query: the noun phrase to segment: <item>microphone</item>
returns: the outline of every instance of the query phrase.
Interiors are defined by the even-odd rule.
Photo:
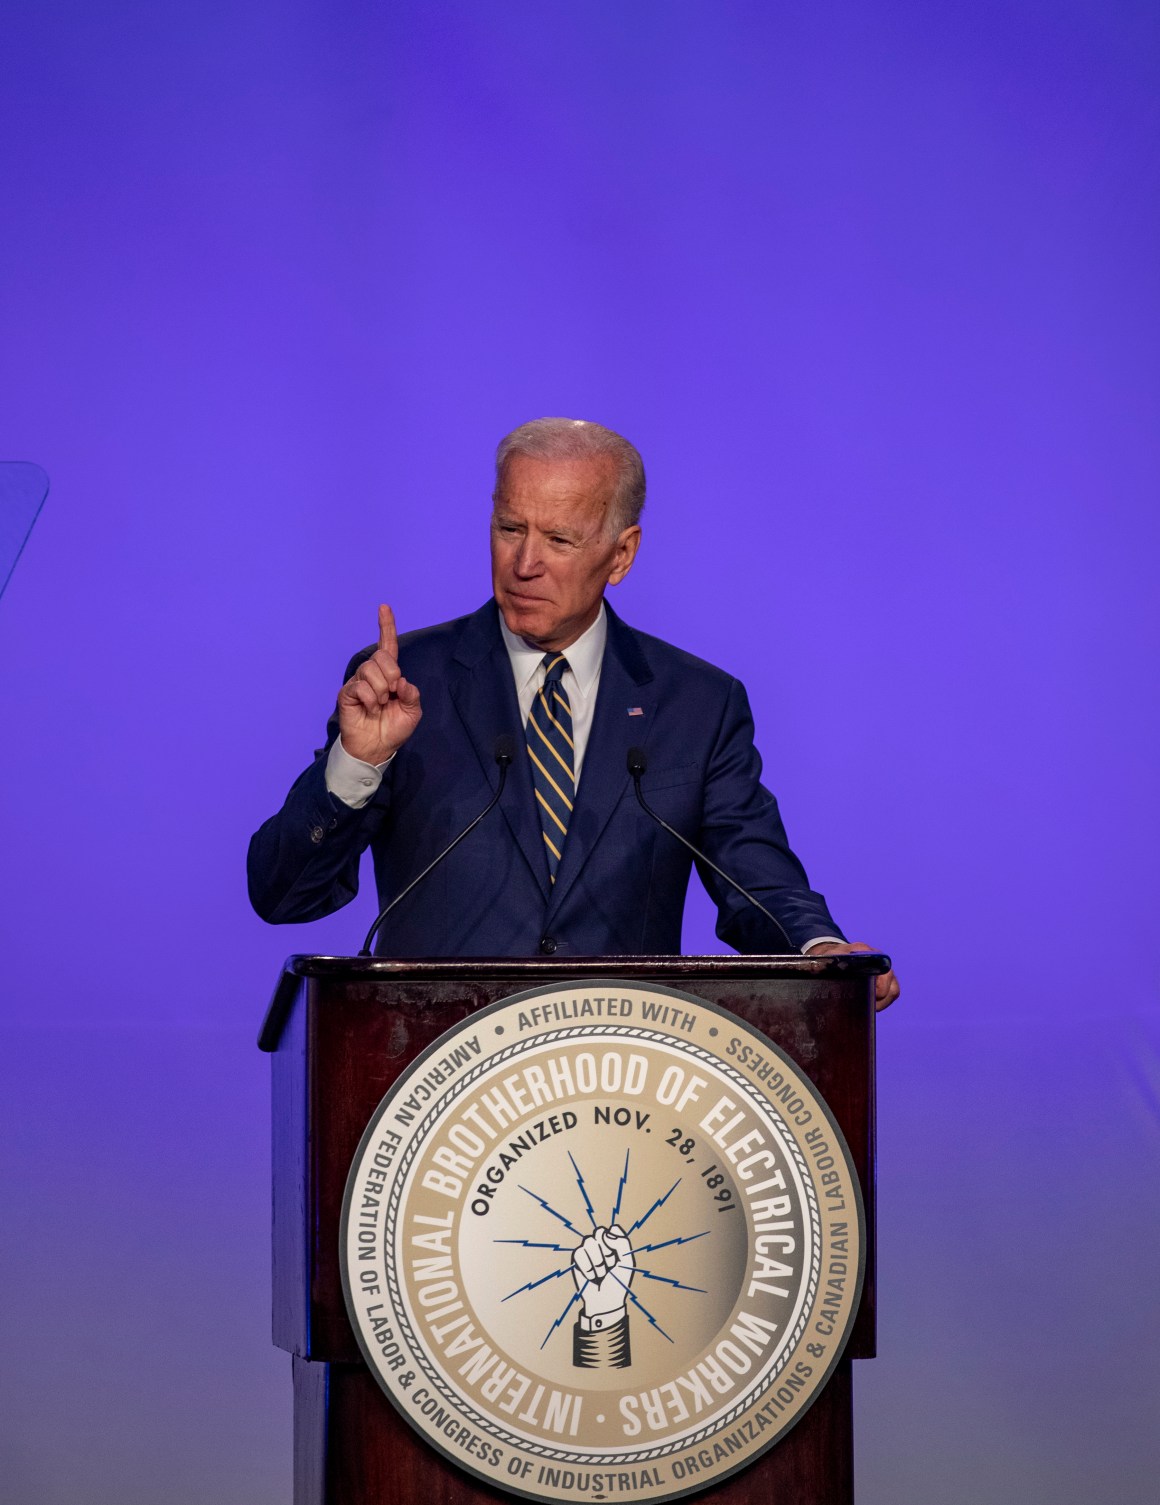
[[[643,810],[666,831],[674,837],[698,859],[725,881],[772,922],[785,941],[789,952],[797,954],[799,950],[793,943],[781,923],[750,893],[733,878],[719,867],[653,810],[646,802],[641,787],[641,779],[647,770],[647,755],[641,746],[632,746],[627,753],[627,769],[634,782],[636,797]]]
[[[484,809],[398,894],[383,909],[368,932],[358,956],[369,957],[376,934],[391,911],[450,854],[455,847],[482,822],[500,800],[504,789],[509,768],[514,760],[516,743],[513,737],[507,734],[501,734],[494,740],[493,757],[499,768],[499,779],[496,791]]]

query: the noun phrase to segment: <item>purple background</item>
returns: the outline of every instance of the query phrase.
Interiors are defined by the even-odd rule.
[[[268,1068],[252,1038],[285,953],[355,949],[371,914],[367,901],[317,926],[268,930],[245,905],[244,843],[316,747],[348,652],[372,638],[380,598],[411,628],[471,610],[485,598],[489,455],[502,432],[540,413],[591,416],[630,435],[650,469],[645,548],[614,602],[628,620],[730,668],[749,684],[768,770],[795,843],[847,931],[894,953],[906,991],[880,1028],[881,1358],[856,1371],[860,1502],[1152,1502],[1157,1474],[1160,1019],[1156,996],[1156,621],[1160,13],[1148,0],[1017,0],[947,4],[596,3],[172,4],[8,0],[3,19],[0,456],[43,463],[54,489],[0,609],[4,959],[0,1074],[5,1354],[0,1399],[4,1494],[22,1505],[272,1505],[290,1498],[290,1361],[268,1344]],[[690,899],[685,949],[716,949],[704,896]]]

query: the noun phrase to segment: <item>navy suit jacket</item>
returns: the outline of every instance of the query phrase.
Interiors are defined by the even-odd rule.
[[[498,808],[393,911],[379,935],[378,954],[409,957],[522,956],[537,954],[680,954],[682,913],[692,861],[686,850],[639,809],[625,763],[629,747],[641,745],[649,758],[642,788],[653,808],[768,906],[798,948],[819,935],[842,935],[789,847],[775,799],[763,786],[747,696],[739,681],[705,662],[625,625],[607,606],[608,636],[591,731],[556,884],[550,882],[513,677],[493,600],[471,616],[402,636],[398,652],[405,674],[421,690],[423,714],[418,728],[387,768],[378,793],[357,811],[331,796],[325,785],[326,752],[338,732],[336,715],[329,723],[327,745],[294,785],[283,807],[253,836],[247,861],[251,900],[259,915],[271,922],[303,922],[332,912],[355,897],[361,853],[372,848],[380,906],[384,906],[482,809],[498,784],[495,741],[503,733],[515,739],[517,754]],[[786,944],[768,920],[706,867],[700,876],[718,906],[720,938],[741,952],[784,952]],[[357,654],[346,677],[373,651]]]

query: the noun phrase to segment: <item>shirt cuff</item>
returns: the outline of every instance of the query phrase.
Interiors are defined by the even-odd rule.
[[[345,750],[339,736],[331,746],[325,771],[325,781],[328,792],[350,808],[360,809],[366,805],[378,790],[383,774],[391,759],[379,765],[372,765],[353,757]]]
[[[815,946],[825,943],[832,943],[840,945],[846,944],[840,937],[835,936],[823,935],[812,938],[802,948],[802,955],[808,955]]]

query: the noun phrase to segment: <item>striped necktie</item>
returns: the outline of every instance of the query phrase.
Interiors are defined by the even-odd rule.
[[[551,881],[554,885],[567,833],[575,795],[574,756],[571,709],[561,678],[569,666],[563,654],[546,653],[543,660],[546,676],[544,683],[533,699],[526,731],[534,785]]]

